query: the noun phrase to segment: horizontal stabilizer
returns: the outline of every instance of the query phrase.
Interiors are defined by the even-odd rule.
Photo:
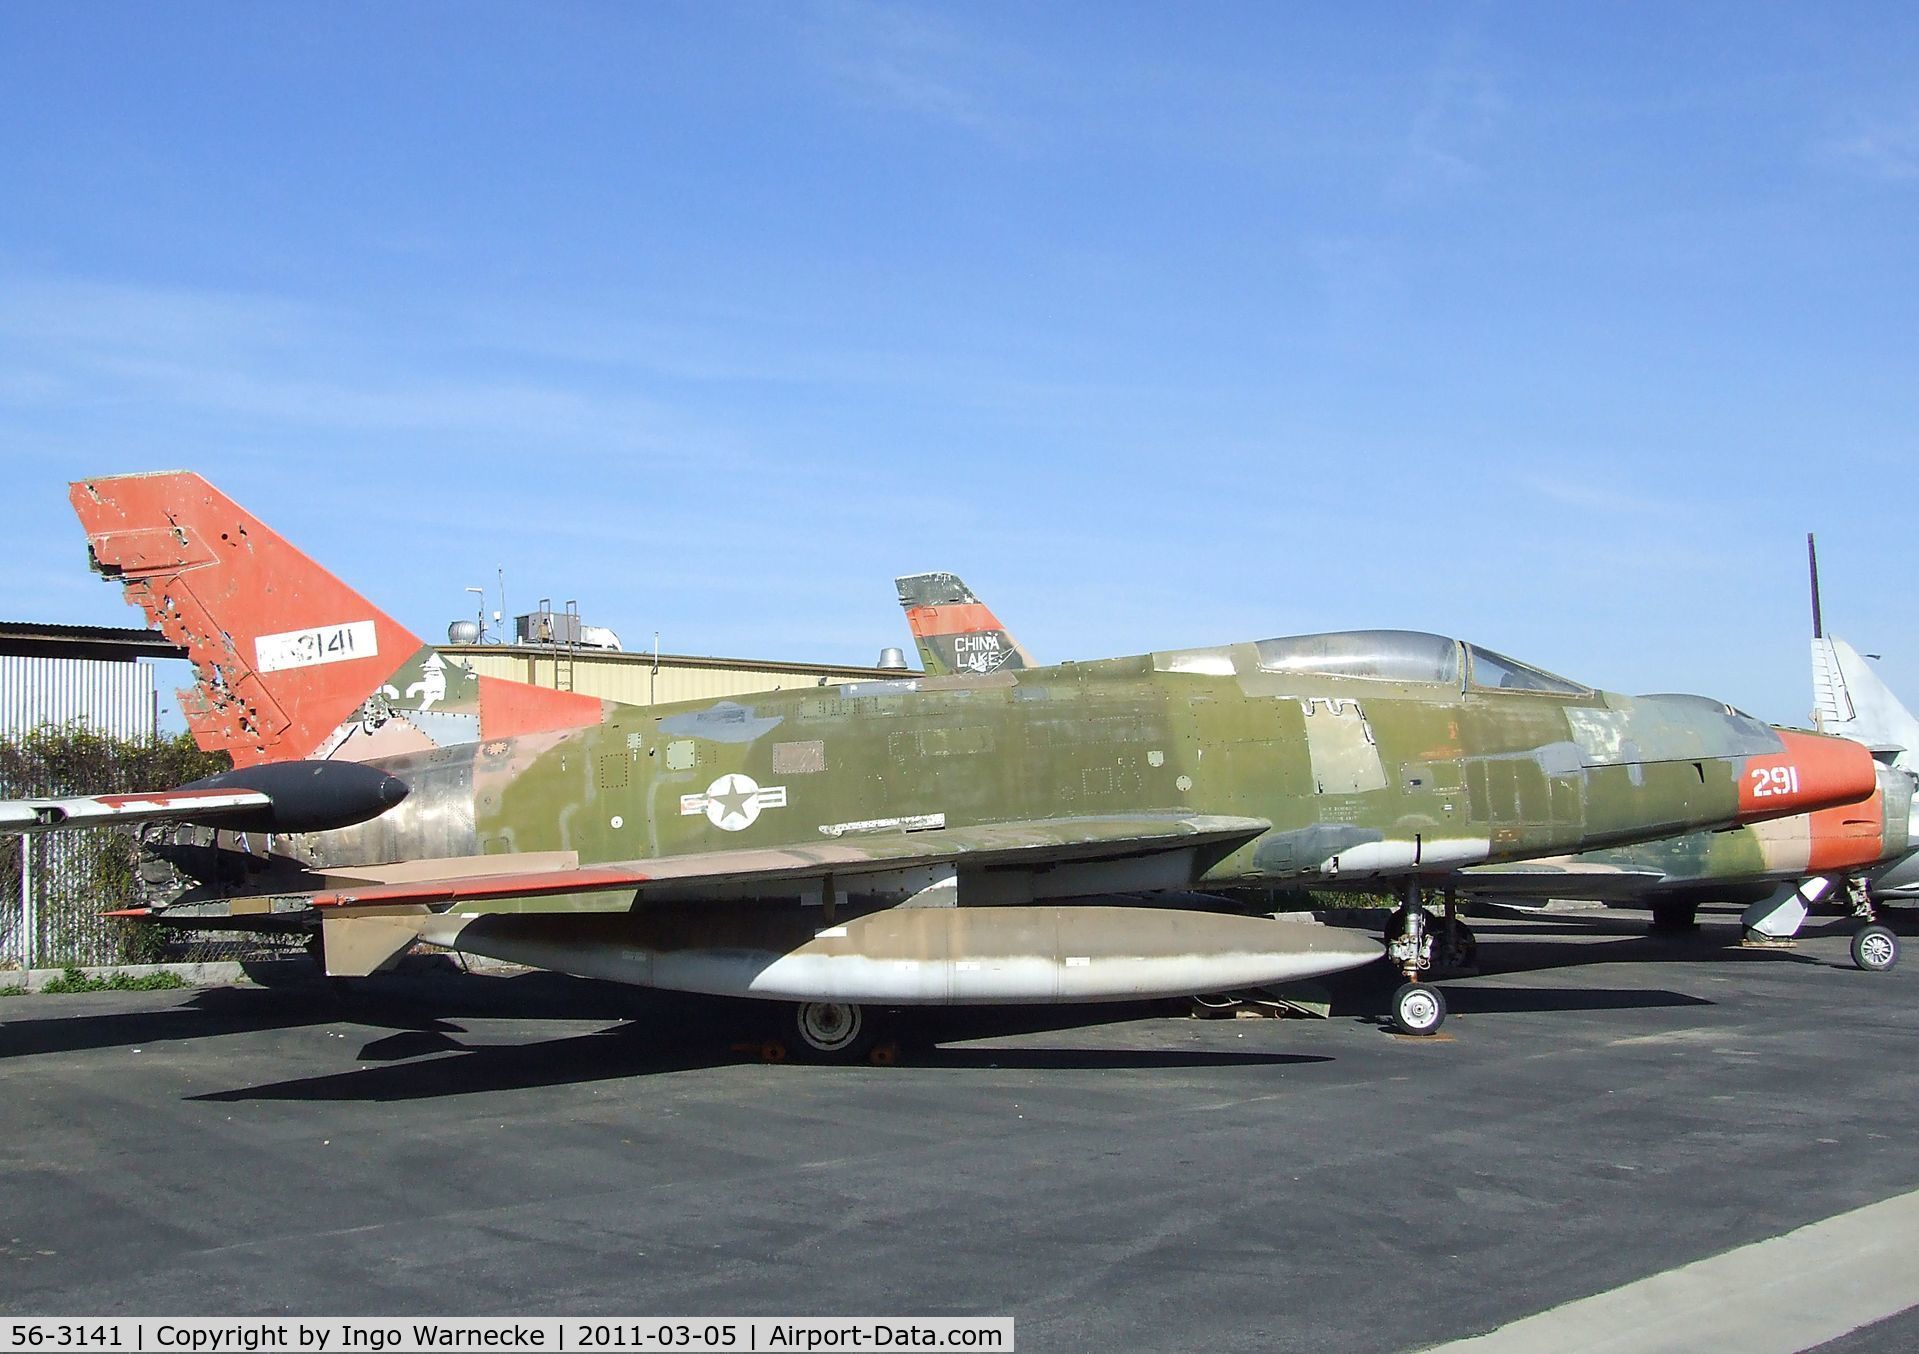
[[[211,824],[237,831],[296,833],[343,828],[378,816],[404,799],[409,789],[402,781],[373,767],[351,762],[300,761],[257,765],[221,773],[166,791],[0,801],[0,834],[166,821]]]
[[[271,810],[273,800],[261,791],[240,789],[183,789],[159,792],[0,801],[0,834],[6,835],[77,828],[135,824],[156,821],[212,821]]]

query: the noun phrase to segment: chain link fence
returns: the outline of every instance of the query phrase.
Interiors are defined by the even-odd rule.
[[[167,872],[142,871],[139,829],[118,825],[0,837],[0,968],[84,966],[256,959],[284,956],[302,944],[298,936],[180,931],[102,914],[145,905],[166,894]],[[202,753],[185,734],[171,739],[127,740],[71,725],[0,740],[0,799],[75,796],[170,788],[229,768],[226,755]]]

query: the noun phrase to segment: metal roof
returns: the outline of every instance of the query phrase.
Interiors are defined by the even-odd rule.
[[[15,621],[0,621],[0,655],[133,660],[137,658],[185,659],[186,653],[155,630]],[[735,669],[814,675],[897,678],[919,675],[914,671],[861,666],[661,653],[656,657],[660,667]],[[475,652],[548,659],[570,655],[575,662],[653,666],[656,660],[652,651],[618,651],[545,645],[442,645],[432,646],[447,654]]]
[[[42,622],[0,621],[0,655],[35,657],[113,659],[131,662],[137,658],[185,659],[186,653],[157,632],[146,629],[59,624]]]
[[[542,659],[564,658],[570,655],[575,662],[624,666],[628,665],[690,668],[734,669],[843,677],[909,678],[924,675],[917,669],[882,668],[862,665],[854,666],[786,660],[741,658],[661,653],[656,656],[652,650],[609,650],[583,646],[486,644],[482,645],[437,644],[431,647],[448,654],[483,654]]]

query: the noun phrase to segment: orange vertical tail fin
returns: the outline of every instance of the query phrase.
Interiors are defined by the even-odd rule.
[[[94,568],[117,582],[157,629],[186,651],[195,668],[195,686],[182,694],[188,725],[202,749],[230,751],[237,765],[331,755],[349,730],[364,728],[369,736],[345,755],[364,757],[453,741],[599,722],[604,712],[600,700],[474,676],[470,669],[448,662],[412,633],[195,473],[167,472],[82,480],[70,485],[70,498],[88,536]]]

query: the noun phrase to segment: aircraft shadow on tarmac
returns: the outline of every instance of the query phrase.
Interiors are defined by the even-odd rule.
[[[1833,967],[1833,961],[1797,950],[1742,947],[1739,926],[1709,922],[1694,931],[1649,934],[1642,922],[1599,918],[1515,923],[1473,919],[1471,924],[1482,942],[1479,948],[1479,971],[1482,976],[1580,968],[1608,964],[1670,965],[1676,962],[1715,966],[1752,964]],[[1824,927],[1802,933],[1808,938],[1827,933]]]
[[[270,986],[209,988],[189,993],[159,993],[148,999],[171,1001],[167,1006],[87,1014],[62,1012],[66,997],[18,997],[0,1009],[0,1061],[12,1057],[169,1042],[348,1023],[409,1033],[461,1032],[446,1019],[505,1017],[617,1021],[635,1017],[634,990],[546,974],[528,974],[506,979],[467,977],[427,964],[415,972],[383,976],[339,987],[306,972],[298,979],[281,978]]]
[[[197,1095],[189,1099],[208,1102],[285,1101],[383,1102],[417,1100],[637,1077],[710,1068],[753,1060],[745,1045],[730,1046],[714,1040],[710,1030],[695,1029],[677,1044],[657,1031],[628,1025],[589,1034],[525,1044],[463,1045],[443,1033],[412,1032],[381,1039],[361,1050],[360,1058],[407,1059],[369,1063],[341,1072]],[[1129,1070],[1292,1065],[1332,1061],[1324,1055],[1198,1050],[1031,1047],[933,1047],[913,1050],[901,1059],[907,1065],[934,1069]],[[891,1070],[857,1066],[767,1067],[771,1075],[885,1075]]]
[[[1544,988],[1518,988],[1445,985],[1447,1008],[1454,1014],[1504,1014],[1696,1007],[1712,1006],[1717,1004],[1706,998],[1666,989],[1609,989],[1564,987]]]

